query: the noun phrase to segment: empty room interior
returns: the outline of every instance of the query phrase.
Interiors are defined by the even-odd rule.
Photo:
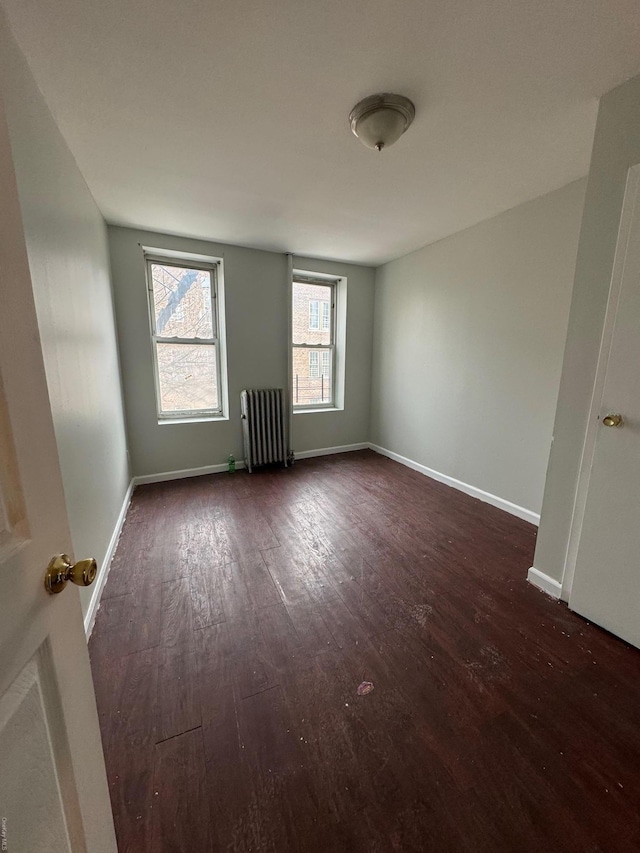
[[[18,853],[214,852],[325,853],[630,853],[640,851],[640,122],[640,6],[630,0],[478,0],[203,2],[199,0],[0,0],[0,580],[0,805],[2,850]]]

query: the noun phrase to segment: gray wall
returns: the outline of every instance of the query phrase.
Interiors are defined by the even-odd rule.
[[[586,181],[581,180],[379,268],[376,279],[371,435],[373,443],[537,513],[540,509],[552,431]]]
[[[534,565],[540,571],[562,582],[578,474],[604,321],[628,168],[640,162],[640,77],[636,77],[604,96],[600,103],[583,217],[556,419]]]
[[[243,457],[239,399],[242,388],[287,387],[288,308],[287,261],[282,254],[117,227],[108,228],[132,468],[135,475],[149,475],[224,463],[231,452],[239,459]],[[157,423],[144,265],[141,245],[224,258],[224,268],[230,420],[226,421],[182,423]],[[297,452],[325,447],[368,441],[368,430],[374,271],[368,268],[347,264],[295,258],[295,267],[348,276],[347,339],[347,373],[344,411],[294,416],[292,445]]]
[[[53,418],[75,557],[95,556],[101,566],[129,484],[124,421],[110,281],[106,226],[64,141],[35,84],[24,59],[8,31],[0,11],[0,75],[6,107]],[[83,606],[86,611],[92,590],[81,590]]]

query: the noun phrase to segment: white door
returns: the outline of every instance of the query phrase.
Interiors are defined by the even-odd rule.
[[[116,846],[90,668],[77,587],[70,584],[58,595],[47,594],[44,585],[45,571],[53,554],[70,552],[70,536],[42,358],[4,108],[0,100],[0,827],[1,849],[14,853],[85,851],[89,853],[115,853]]]
[[[607,319],[592,413],[595,442],[569,605],[574,610],[640,648],[640,196],[638,192],[640,167],[635,167],[629,173]]]

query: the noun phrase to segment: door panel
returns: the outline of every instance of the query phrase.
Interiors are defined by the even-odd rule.
[[[15,850],[37,850],[52,849],[63,853],[72,849],[67,826],[58,771],[63,744],[54,747],[50,732],[55,729],[54,719],[58,709],[48,707],[47,695],[47,680],[51,685],[51,679],[43,678],[41,670],[41,656],[38,652],[25,666],[0,700],[0,754],[2,758],[2,773],[0,777],[0,800],[4,814],[8,815],[6,824],[7,842]]]
[[[640,648],[640,205],[638,201],[638,166],[630,174],[625,200],[625,212],[630,209],[629,230],[619,236],[626,242],[619,254],[622,269],[618,294],[611,293],[609,311],[613,311],[613,330],[608,351],[601,354],[601,364],[606,364],[601,401],[593,416],[597,419],[595,444],[570,600],[570,607]],[[622,414],[622,424],[606,426],[605,417]]]
[[[116,847],[94,695],[78,591],[71,583],[58,595],[46,594],[43,575],[53,554],[71,552],[71,542],[19,206],[3,103],[0,99],[0,372],[0,768],[0,810],[3,838],[9,851],[87,851],[91,853],[115,853]]]

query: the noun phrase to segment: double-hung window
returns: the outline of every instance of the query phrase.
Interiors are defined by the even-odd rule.
[[[309,330],[320,330],[320,318],[319,307],[320,303],[317,299],[309,300]]]
[[[322,329],[327,330],[330,328],[331,306],[329,301],[324,301],[321,303],[322,307]]]
[[[336,326],[336,282],[294,274],[293,289],[292,321],[293,337],[292,341],[293,355],[293,408],[330,407],[335,406],[335,378],[336,356],[335,342]]]
[[[204,417],[222,416],[221,359],[217,302],[217,264],[197,262],[146,255],[147,277],[154,357],[157,410],[160,419]]]
[[[329,300],[323,300],[313,299],[309,301],[309,330],[314,331],[322,330],[325,331],[330,329],[331,319],[331,304]]]
[[[319,361],[319,352],[315,350],[309,350],[309,379],[315,379],[319,378],[320,374]]]

